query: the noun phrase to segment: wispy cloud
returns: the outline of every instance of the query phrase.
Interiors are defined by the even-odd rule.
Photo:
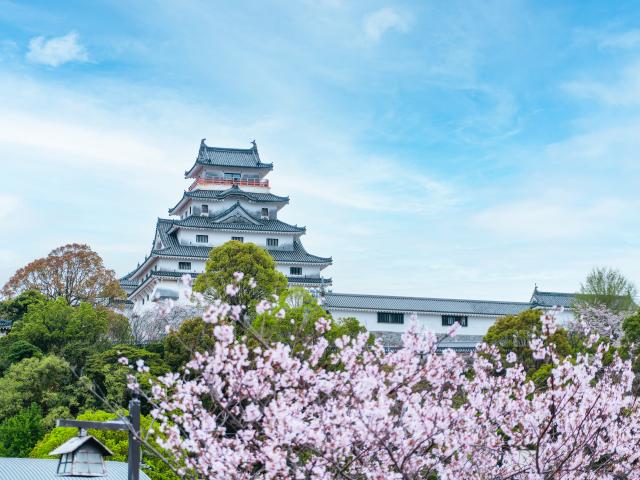
[[[631,49],[640,46],[640,28],[618,33],[602,35],[600,37],[598,43],[601,48],[614,48]]]
[[[517,238],[524,241],[538,243],[542,240],[577,239],[601,231],[605,231],[611,226],[617,224],[627,208],[627,204],[620,199],[612,198],[600,198],[586,203],[577,199],[568,199],[559,194],[557,197],[542,196],[494,206],[484,210],[474,216],[473,221],[476,226],[504,237]]]
[[[391,30],[395,30],[401,32],[408,32],[410,25],[410,17],[406,12],[402,12],[395,8],[391,7],[386,7],[366,15],[363,21],[363,29],[367,38],[375,42],[379,41],[385,33]]]
[[[80,43],[78,34],[75,32],[71,32],[63,36],[46,39],[44,36],[38,36],[31,39],[29,45],[29,49],[26,56],[27,60],[31,62],[56,67],[66,63],[75,61],[80,62],[85,62],[89,59],[87,49]]]

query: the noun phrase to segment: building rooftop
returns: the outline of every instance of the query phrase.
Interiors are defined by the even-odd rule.
[[[207,201],[220,201],[229,198],[244,198],[250,202],[289,203],[289,197],[279,196],[269,193],[251,192],[240,189],[236,184],[225,190],[197,190],[184,192],[183,196],[175,206],[169,209],[169,214],[172,214],[185,200],[190,199]]]
[[[425,313],[445,313],[475,315],[505,315],[516,314],[531,308],[531,304],[527,302],[511,302],[476,300],[432,298],[352,294],[334,293],[326,293],[324,306],[329,310],[334,309],[351,309],[381,311],[389,311]]]
[[[536,285],[530,301],[533,307],[544,307],[548,308],[555,307],[571,308],[575,302],[576,294],[572,293],[552,292],[547,292],[539,291]]]
[[[189,171],[185,172],[185,177],[190,177],[194,170],[199,166],[216,166],[227,167],[250,168],[273,170],[273,163],[263,163],[260,159],[257,147],[254,140],[252,147],[247,149],[232,148],[214,147],[206,146],[204,138],[201,142],[197,158],[194,164]]]
[[[97,478],[103,480],[127,480],[128,470],[128,466],[126,462],[105,461],[107,473],[103,476],[82,477],[76,476],[57,476],[57,471],[58,459],[10,458],[0,458],[0,480],[58,480],[67,478],[71,479],[84,478]],[[142,470],[140,474],[140,480],[151,480]]]
[[[197,216],[193,215],[180,220],[167,220],[172,222],[172,226],[168,233],[170,233],[180,227],[196,228],[216,230],[249,231],[275,232],[288,233],[303,233],[306,231],[305,227],[300,227],[288,224],[276,219],[262,219],[255,216],[249,212],[238,202],[225,210],[213,216]]]
[[[10,330],[12,326],[12,322],[9,320],[4,319],[0,319],[0,331],[6,331]]]

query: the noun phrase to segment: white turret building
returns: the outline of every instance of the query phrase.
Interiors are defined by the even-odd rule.
[[[169,209],[170,219],[159,218],[151,251],[144,261],[120,280],[134,311],[143,308],[150,302],[163,299],[177,299],[183,287],[181,277],[187,273],[194,277],[203,272],[210,250],[230,240],[253,243],[263,247],[273,256],[279,271],[286,275],[290,285],[320,288],[331,285],[331,279],[322,277],[322,270],[333,263],[331,258],[312,255],[305,251],[301,239],[307,230],[303,227],[289,224],[279,220],[280,210],[289,203],[289,198],[271,193],[269,181],[266,177],[273,168],[273,164],[261,162],[256,144],[247,149],[208,147],[203,139],[195,163],[184,175],[193,181],[175,206]]]

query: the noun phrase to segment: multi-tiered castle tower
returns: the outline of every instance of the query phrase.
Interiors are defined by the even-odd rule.
[[[332,258],[320,257],[307,253],[300,240],[306,228],[285,223],[278,219],[279,211],[289,203],[289,198],[272,194],[267,176],[274,164],[261,162],[255,141],[250,149],[208,147],[203,139],[195,163],[185,174],[185,178],[194,180],[179,201],[169,212],[173,219],[158,219],[155,236],[150,254],[131,272],[121,279],[121,284],[127,293],[133,309],[140,309],[154,300],[178,298],[182,288],[181,277],[185,274],[196,276],[203,271],[211,248],[232,240],[254,243],[266,249],[273,257],[279,270],[287,276],[290,284],[313,288],[329,286],[332,279],[321,277],[321,271],[332,263]]]

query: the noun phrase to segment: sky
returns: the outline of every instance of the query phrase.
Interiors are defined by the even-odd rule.
[[[193,163],[202,137],[208,145],[247,148],[255,138],[263,161],[275,163],[270,177],[273,193],[292,198],[279,219],[308,227],[303,242],[310,253],[333,257],[334,264],[326,270],[338,292],[528,301],[535,283],[541,290],[576,291],[593,266],[610,266],[640,284],[640,12],[637,2],[575,1],[352,1],[341,0],[259,1],[20,2],[0,0],[0,283],[4,283],[17,268],[65,243],[88,243],[119,276],[128,272],[150,252],[157,217],[164,217],[189,185],[183,174]]]

